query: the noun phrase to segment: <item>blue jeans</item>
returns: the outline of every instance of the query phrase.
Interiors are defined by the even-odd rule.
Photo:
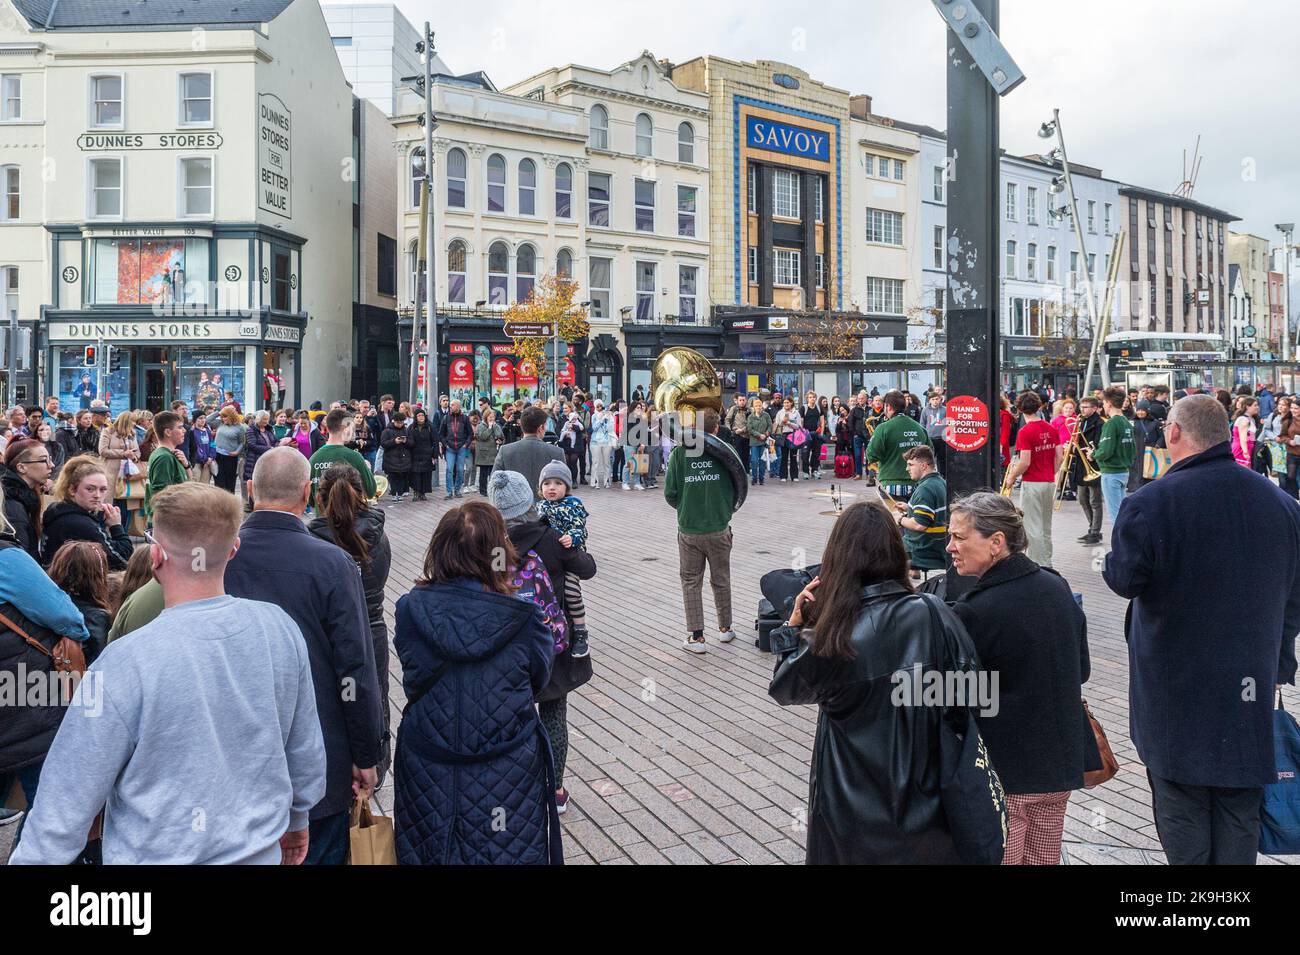
[[[784,448],[779,439],[776,443],[775,453],[769,467],[768,476],[777,477],[780,471],[780,467],[784,452]]]
[[[863,439],[857,435],[853,435],[854,472],[855,476],[860,476],[862,473],[862,464],[864,445]]]
[[[467,470],[471,462],[472,452],[468,447],[457,451],[447,447],[444,454],[445,468],[445,481],[446,493],[451,494],[467,481]]]
[[[749,450],[750,460],[750,471],[753,482],[762,482],[764,478],[762,456],[764,445],[752,445]]]
[[[309,846],[307,855],[304,861],[304,865],[344,865],[347,861],[349,849],[349,831],[350,813],[346,811],[334,815],[311,821],[309,825]]]
[[[1102,496],[1113,528],[1116,521],[1126,490],[1128,474],[1124,473],[1111,474],[1103,473],[1100,479]]]

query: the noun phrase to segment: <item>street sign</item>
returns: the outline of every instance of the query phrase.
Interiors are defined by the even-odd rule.
[[[1248,325],[1243,329],[1244,339],[1254,339],[1257,331],[1254,325]]]
[[[504,333],[511,338],[550,338],[554,333],[553,324],[546,322],[507,322],[504,326]]]

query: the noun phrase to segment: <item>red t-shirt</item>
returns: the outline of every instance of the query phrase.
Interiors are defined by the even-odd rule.
[[[1022,477],[1022,481],[1037,482],[1052,482],[1056,481],[1055,450],[1059,443],[1059,434],[1048,422],[1037,420],[1025,424],[1018,432],[1016,443],[1016,452],[1031,451],[1031,462],[1029,468]]]

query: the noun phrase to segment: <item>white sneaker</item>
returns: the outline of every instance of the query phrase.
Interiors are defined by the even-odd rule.
[[[631,486],[633,490],[644,490],[644,486],[638,483]]]
[[[686,651],[696,654],[703,654],[707,652],[707,648],[706,641],[702,638],[696,641],[692,637],[688,636],[682,645]]]
[[[721,643],[730,643],[735,639],[736,635],[735,631],[731,629],[724,631],[720,631],[718,638]]]
[[[622,485],[622,489],[625,490],[630,490],[631,486],[627,483],[623,483]]]
[[[788,480],[784,478],[780,478],[780,483],[786,483],[787,481]]]

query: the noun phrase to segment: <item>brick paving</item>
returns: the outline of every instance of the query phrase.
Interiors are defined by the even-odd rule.
[[[698,657],[682,651],[683,607],[678,579],[674,515],[659,491],[583,490],[590,517],[590,549],[598,564],[598,576],[583,584],[592,635],[594,679],[569,697],[571,745],[565,781],[572,798],[564,820],[566,861],[575,864],[801,863],[804,852],[803,816],[817,708],[776,706],[766,694],[774,660],[754,646],[753,620],[761,574],[797,559],[817,563],[835,517],[826,482],[768,485],[754,491],[734,522],[733,593],[738,639],[728,646],[711,640],[709,653]],[[1101,788],[1072,795],[1064,829],[1068,859],[1074,864],[1164,864],[1152,818],[1147,777],[1128,736],[1127,659],[1122,630],[1124,602],[1109,592],[1099,574],[1102,550],[1073,543],[1086,528],[1077,505],[1067,502],[1055,518],[1055,565],[1085,598],[1093,674],[1085,691],[1095,714],[1104,725],[1122,767],[1118,776]],[[390,624],[395,603],[417,576],[432,529],[447,506],[437,492],[429,503],[386,505],[393,558],[387,605]],[[392,656],[394,733],[403,707],[400,665]],[[859,482],[843,483],[845,505],[876,493]],[[706,623],[715,623],[709,587],[704,586]],[[0,857],[7,856],[10,831],[0,830]],[[384,811],[391,809],[391,788],[377,794]],[[1300,696],[1287,687],[1287,706],[1300,709]]]

